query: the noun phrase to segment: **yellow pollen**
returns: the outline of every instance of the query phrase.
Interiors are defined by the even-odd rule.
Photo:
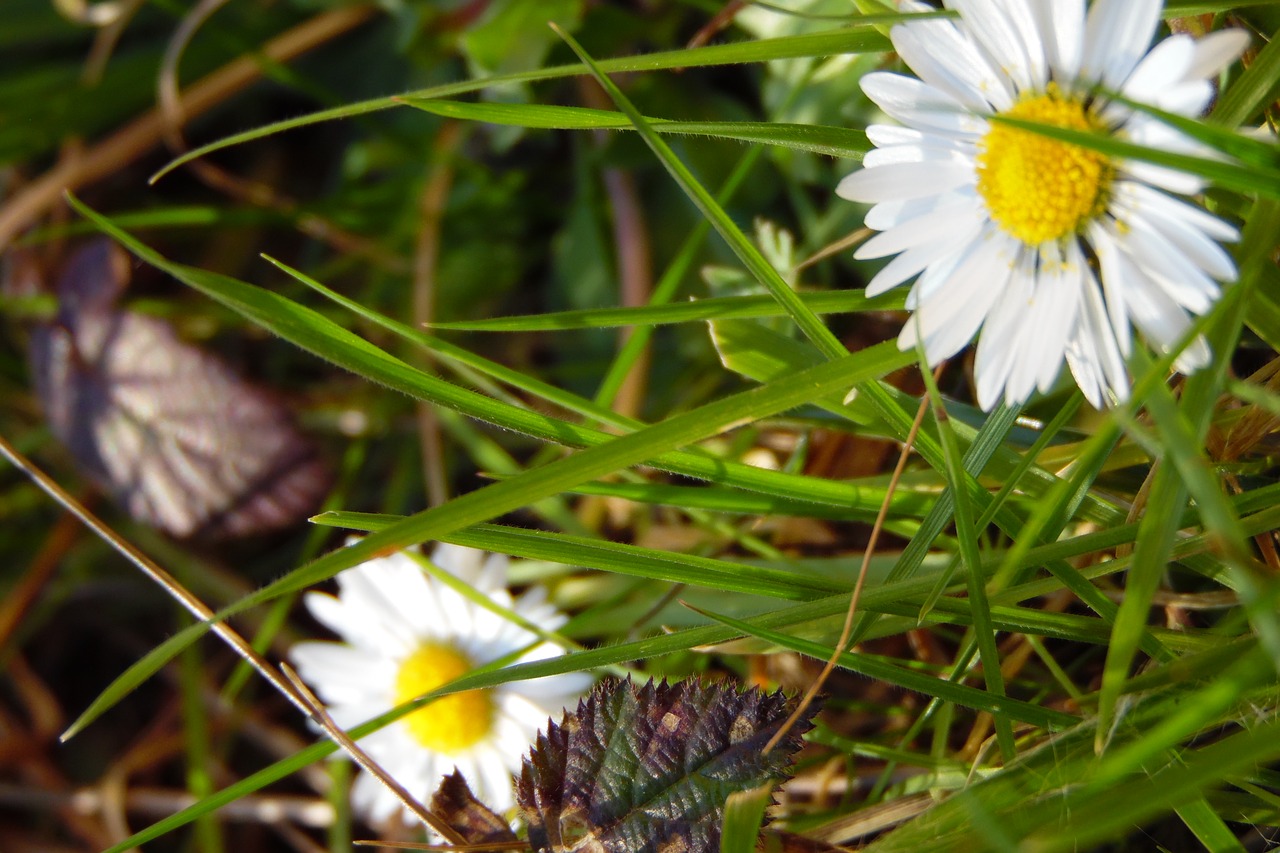
[[[482,691],[472,690],[443,697],[400,719],[414,739],[428,750],[450,755],[459,753],[481,740],[490,732],[493,714],[491,699]],[[395,685],[395,701],[397,705],[417,697],[470,671],[473,665],[463,654],[447,643],[427,642],[401,663]]]
[[[980,143],[977,159],[978,192],[982,195],[992,218],[1009,234],[1030,245],[1061,239],[1081,230],[1084,223],[1104,212],[1114,169],[1106,157],[1095,151],[994,121]],[[1052,84],[1046,94],[1024,99],[999,115],[1077,130],[1105,130],[1105,126],[1088,114],[1082,102],[1065,96]]]

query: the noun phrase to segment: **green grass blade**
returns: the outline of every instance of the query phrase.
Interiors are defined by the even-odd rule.
[[[690,122],[647,117],[647,121],[655,132],[667,135],[692,135],[771,145],[841,158],[859,159],[871,146],[864,132],[846,128],[778,122]],[[408,105],[427,112],[449,118],[536,129],[583,130],[592,129],[633,130],[634,126],[623,113],[587,108],[532,104],[477,103],[407,97],[400,99]]]
[[[1238,127],[1270,105],[1280,93],[1280,41],[1273,37],[1267,40],[1250,65],[1221,96],[1211,112],[1211,120],[1227,127]]]
[[[1247,853],[1247,850],[1223,820],[1204,797],[1200,796],[1188,803],[1174,810],[1209,853]]]
[[[735,319],[779,317],[784,313],[775,300],[768,296],[740,296],[699,299],[684,303],[627,308],[583,309],[543,314],[433,323],[431,328],[438,330],[483,331],[488,332],[549,331],[671,324]],[[867,298],[862,290],[798,293],[799,297],[814,314],[835,314],[901,310],[906,297],[895,293],[873,298]]]
[[[807,337],[829,358],[838,358],[847,354],[847,350],[814,313],[804,303],[705,188],[698,181],[597,63],[588,56],[571,36],[561,31],[561,36],[587,67],[612,100],[634,125],[637,131],[680,187],[753,275],[783,307]]]
[[[755,853],[767,807],[773,803],[772,787],[767,785],[752,790],[736,792],[730,795],[725,805],[721,828],[720,853]]]
[[[705,67],[763,62],[778,59],[879,52],[892,48],[889,40],[875,29],[875,25],[902,20],[900,15],[886,15],[875,19],[865,18],[857,25],[833,31],[661,52],[638,56],[603,60],[599,66],[604,73],[636,72]],[[516,83],[532,83],[590,74],[584,64],[573,64],[442,85],[389,97],[381,97],[276,122],[199,147],[171,161],[151,178],[154,182],[185,163],[219,150],[290,130],[336,120],[357,117],[399,106],[404,99],[447,98]]]
[[[968,601],[973,622],[973,633],[977,644],[987,691],[994,696],[1002,697],[1006,695],[999,654],[986,591],[986,582],[969,491],[965,486],[965,466],[950,421],[941,402],[941,395],[921,349],[917,348],[920,369],[939,430],[946,461],[949,488],[953,496],[956,535],[968,589]],[[1005,761],[1012,761],[1016,755],[1011,721],[1002,714],[996,713],[993,717],[999,745]]]
[[[1250,196],[1258,195],[1273,199],[1280,198],[1280,169],[1173,152],[1132,143],[1109,134],[1064,128],[1040,122],[997,116],[992,120],[1062,141],[1099,151],[1109,157],[1149,163],[1192,174],[1218,186]]]
[[[1173,466],[1166,463],[1158,467],[1150,493],[1153,497],[1141,522],[1125,589],[1125,596],[1116,615],[1113,636],[1104,666],[1103,681],[1099,696],[1099,722],[1097,748],[1103,748],[1124,684],[1146,628],[1150,603],[1169,560],[1171,548],[1186,499],[1186,489],[1180,481]]]
[[[790,600],[811,600],[848,589],[847,585],[807,574],[596,539],[489,524],[481,524],[441,536],[441,541],[482,550],[508,554],[516,557],[578,566],[649,579]],[[316,517],[315,521],[325,525],[368,532],[384,530],[400,521],[402,517],[350,512],[332,512]]]
[[[870,656],[844,652],[839,656],[839,665],[844,669],[928,696],[940,698],[968,707],[1054,730],[1074,724],[1078,720],[1070,715],[1044,708],[1019,700],[993,696],[985,691],[894,665]],[[835,652],[834,647],[817,643],[721,614],[699,611],[709,618],[743,633],[820,660],[828,660]]]
[[[442,406],[510,430],[572,447],[597,447],[614,440],[615,436],[500,402],[452,384],[405,364],[312,310],[275,294],[224,276],[170,262],[115,226],[111,221],[71,199],[74,206],[140,258],[220,302],[294,344],[359,375],[421,400]],[[696,478],[807,501],[827,502],[837,506],[856,506],[859,502],[858,489],[843,483],[763,469],[693,451],[672,451],[648,461],[656,467]],[[862,352],[863,357],[880,365],[868,373],[881,376],[909,363],[912,355],[898,352],[892,345],[884,344]]]
[[[360,737],[440,696],[469,689],[481,689],[512,681],[598,668],[687,650],[695,646],[723,642],[742,633],[720,625],[685,630],[587,651],[573,652],[554,658],[506,667],[462,677],[414,702],[409,703],[351,730],[353,736]],[[142,830],[109,849],[106,853],[120,853],[173,831],[218,808],[284,778],[336,751],[336,743],[321,741],[258,772],[201,801]],[[750,619],[750,624],[768,628],[800,624],[841,613],[847,605],[847,593]],[[901,589],[867,590],[865,599],[875,602],[882,596],[901,595]],[[181,649],[181,635],[175,635],[167,644]],[[182,633],[198,636],[201,625],[196,624]],[[1050,716],[1050,721],[1070,721],[1069,715]]]
[[[716,434],[732,426],[775,414],[802,404],[815,395],[829,394],[883,374],[884,368],[898,355],[891,346],[882,345],[818,366],[779,382],[723,399],[672,418],[663,423],[607,442],[457,498],[450,502],[408,518],[353,545],[327,555],[244,598],[218,615],[218,619],[286,593],[302,590],[341,571],[390,550],[417,544],[489,519]],[[259,313],[277,310],[292,312],[286,317],[270,317],[305,338],[329,321],[299,312],[301,307],[266,292],[251,309]],[[168,271],[175,267],[113,227],[109,222],[81,205],[80,209],[110,234],[126,241],[142,258]],[[391,358],[357,337],[339,329],[351,350],[376,360]],[[136,669],[137,664],[116,682],[135,685],[155,670]],[[187,270],[187,275],[211,285],[228,283],[218,277]],[[151,668],[161,662],[148,656],[145,660]],[[83,726],[88,720],[82,716],[76,725]]]

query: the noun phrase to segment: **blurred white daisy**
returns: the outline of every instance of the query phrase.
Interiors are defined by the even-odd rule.
[[[312,686],[339,727],[347,730],[482,665],[540,642],[538,636],[485,608],[426,573],[418,557],[402,552],[363,563],[337,575],[338,596],[308,592],[304,602],[316,619],[339,635],[344,642],[306,642],[295,645],[290,656],[299,675]],[[457,767],[483,802],[501,813],[514,805],[512,777],[538,731],[591,686],[589,674],[571,673],[446,696],[359,740],[362,749],[421,803],[428,803],[443,777]],[[508,557],[441,543],[434,550],[431,561],[498,605],[546,631],[556,630],[567,618],[546,601],[545,589],[535,585],[515,601],[505,587]],[[361,772],[352,789],[354,810],[377,824],[398,813],[406,823],[412,816],[374,776]],[[559,655],[558,648],[542,642],[519,656],[519,663]]]
[[[1237,240],[1237,229],[1176,196],[1198,193],[1204,183],[1197,177],[1144,163],[1121,160],[990,119],[1007,117],[1102,133],[1163,151],[1213,156],[1213,151],[1155,119],[1107,98],[1104,90],[1187,117],[1201,115],[1214,96],[1213,78],[1240,55],[1249,39],[1242,30],[1217,31],[1200,39],[1174,34],[1147,52],[1160,21],[1161,0],[1095,0],[1086,12],[1084,0],[944,0],[959,18],[910,21],[891,28],[893,46],[919,78],[884,72],[867,74],[861,84],[868,97],[904,127],[872,125],[867,134],[875,146],[859,171],[843,179],[836,192],[846,199],[873,204],[865,224],[880,233],[858,249],[857,258],[895,257],[868,283],[868,295],[880,294],[917,276],[906,305],[915,312],[898,339],[904,350],[921,341],[931,366],[961,350],[981,328],[975,366],[978,401],[987,410],[1003,399],[1013,405],[1052,385],[1065,358],[1086,398],[1096,406],[1126,399],[1132,322],[1160,351],[1169,351],[1219,294],[1218,282],[1235,279],[1235,264],[1218,242]],[[1211,352],[1200,338],[1179,354],[1176,369],[1188,373],[1208,363]],[[934,11],[922,2],[902,0],[904,12]]]

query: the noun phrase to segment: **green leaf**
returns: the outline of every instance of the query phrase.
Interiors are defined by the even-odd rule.
[[[1202,796],[1176,809],[1178,815],[1206,849],[1218,853],[1246,853],[1246,848],[1203,796]]]
[[[438,379],[395,358],[314,311],[273,293],[224,276],[170,262],[73,198],[70,202],[104,231],[119,240],[137,256],[291,342],[354,373],[415,398],[443,406],[500,427],[574,448],[599,446],[615,440],[615,436],[500,402]],[[839,507],[858,504],[858,490],[843,483],[767,470],[718,458],[696,450],[669,452],[647,462],[674,473],[807,501],[827,502]],[[891,344],[885,344],[862,351],[859,356],[865,368],[858,376],[882,376],[910,362],[911,355],[898,352]],[[623,420],[623,424],[636,428],[644,426],[639,421]],[[831,394],[840,393],[844,383],[833,383]]]
[[[1142,520],[1125,589],[1125,596],[1117,612],[1112,641],[1108,650],[1099,698],[1099,722],[1097,747],[1101,749],[1116,713],[1116,707],[1146,626],[1151,599],[1166,568],[1187,492],[1172,465],[1165,463],[1157,468],[1150,494],[1156,496]]]
[[[1002,698],[1006,693],[994,628],[991,621],[990,605],[987,597],[977,530],[968,490],[965,486],[965,463],[941,400],[941,396],[928,365],[922,348],[917,345],[917,356],[938,427],[946,460],[949,488],[953,496],[956,536],[967,583],[969,608],[973,621],[973,633],[979,652],[984,679],[989,693]],[[1005,760],[1010,762],[1016,755],[1011,722],[1002,714],[994,714],[994,719],[1000,748]]]
[[[574,28],[581,19],[583,0],[541,0],[537,3],[502,3],[486,7],[480,20],[465,30],[460,43],[473,68],[473,76],[485,77],[503,73],[514,73],[538,68],[557,40],[545,25],[550,20],[568,28]]]

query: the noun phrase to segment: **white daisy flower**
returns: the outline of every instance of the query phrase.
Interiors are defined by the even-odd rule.
[[[348,730],[479,666],[540,642],[536,635],[481,606],[425,573],[418,557],[403,552],[371,560],[337,575],[338,596],[309,592],[303,600],[313,616],[345,642],[300,642],[290,652],[298,674],[313,687],[339,727]],[[502,813],[514,804],[512,776],[539,730],[587,691],[593,679],[585,673],[571,673],[446,696],[358,741],[363,750],[420,802],[427,803],[443,777],[458,768],[482,802]],[[508,557],[441,543],[435,548],[431,561],[497,604],[545,630],[556,630],[567,618],[546,601],[545,589],[536,585],[514,600],[505,587]],[[406,823],[413,818],[394,796],[371,774],[362,773],[352,787],[353,808],[373,823],[381,822],[398,813]],[[561,652],[544,642],[521,655],[519,662],[546,659]]]
[[[1213,77],[1239,56],[1249,41],[1243,30],[1218,31],[1200,39],[1174,34],[1147,52],[1160,21],[1161,0],[1095,0],[1086,12],[1084,0],[943,0],[960,17],[906,22],[891,28],[893,47],[920,78],[879,71],[863,77],[862,90],[902,127],[873,125],[866,132],[876,148],[865,156],[863,169],[843,179],[836,192],[846,199],[874,204],[864,221],[879,234],[858,249],[857,259],[896,256],[868,283],[867,295],[878,295],[915,277],[906,305],[915,312],[898,339],[903,350],[921,341],[930,365],[955,355],[981,330],[975,363],[978,403],[989,411],[1001,398],[1014,405],[1053,385],[1065,358],[1086,398],[1096,406],[1127,399],[1129,384],[1124,360],[1131,352],[1131,322],[1157,348],[1167,353],[1219,295],[1219,282],[1235,279],[1235,263],[1219,243],[1239,239],[1237,228],[1174,196],[1198,193],[1204,182],[1194,176],[1143,163],[1119,159],[990,120],[1002,116],[1097,132],[1171,152],[1213,156],[1213,151],[1153,118],[1107,98],[1103,89],[1189,118],[1201,114],[1214,96]],[[1189,373],[1210,361],[1208,346],[1198,338],[1174,362],[1178,370]],[[933,11],[920,1],[901,0],[903,12]]]

